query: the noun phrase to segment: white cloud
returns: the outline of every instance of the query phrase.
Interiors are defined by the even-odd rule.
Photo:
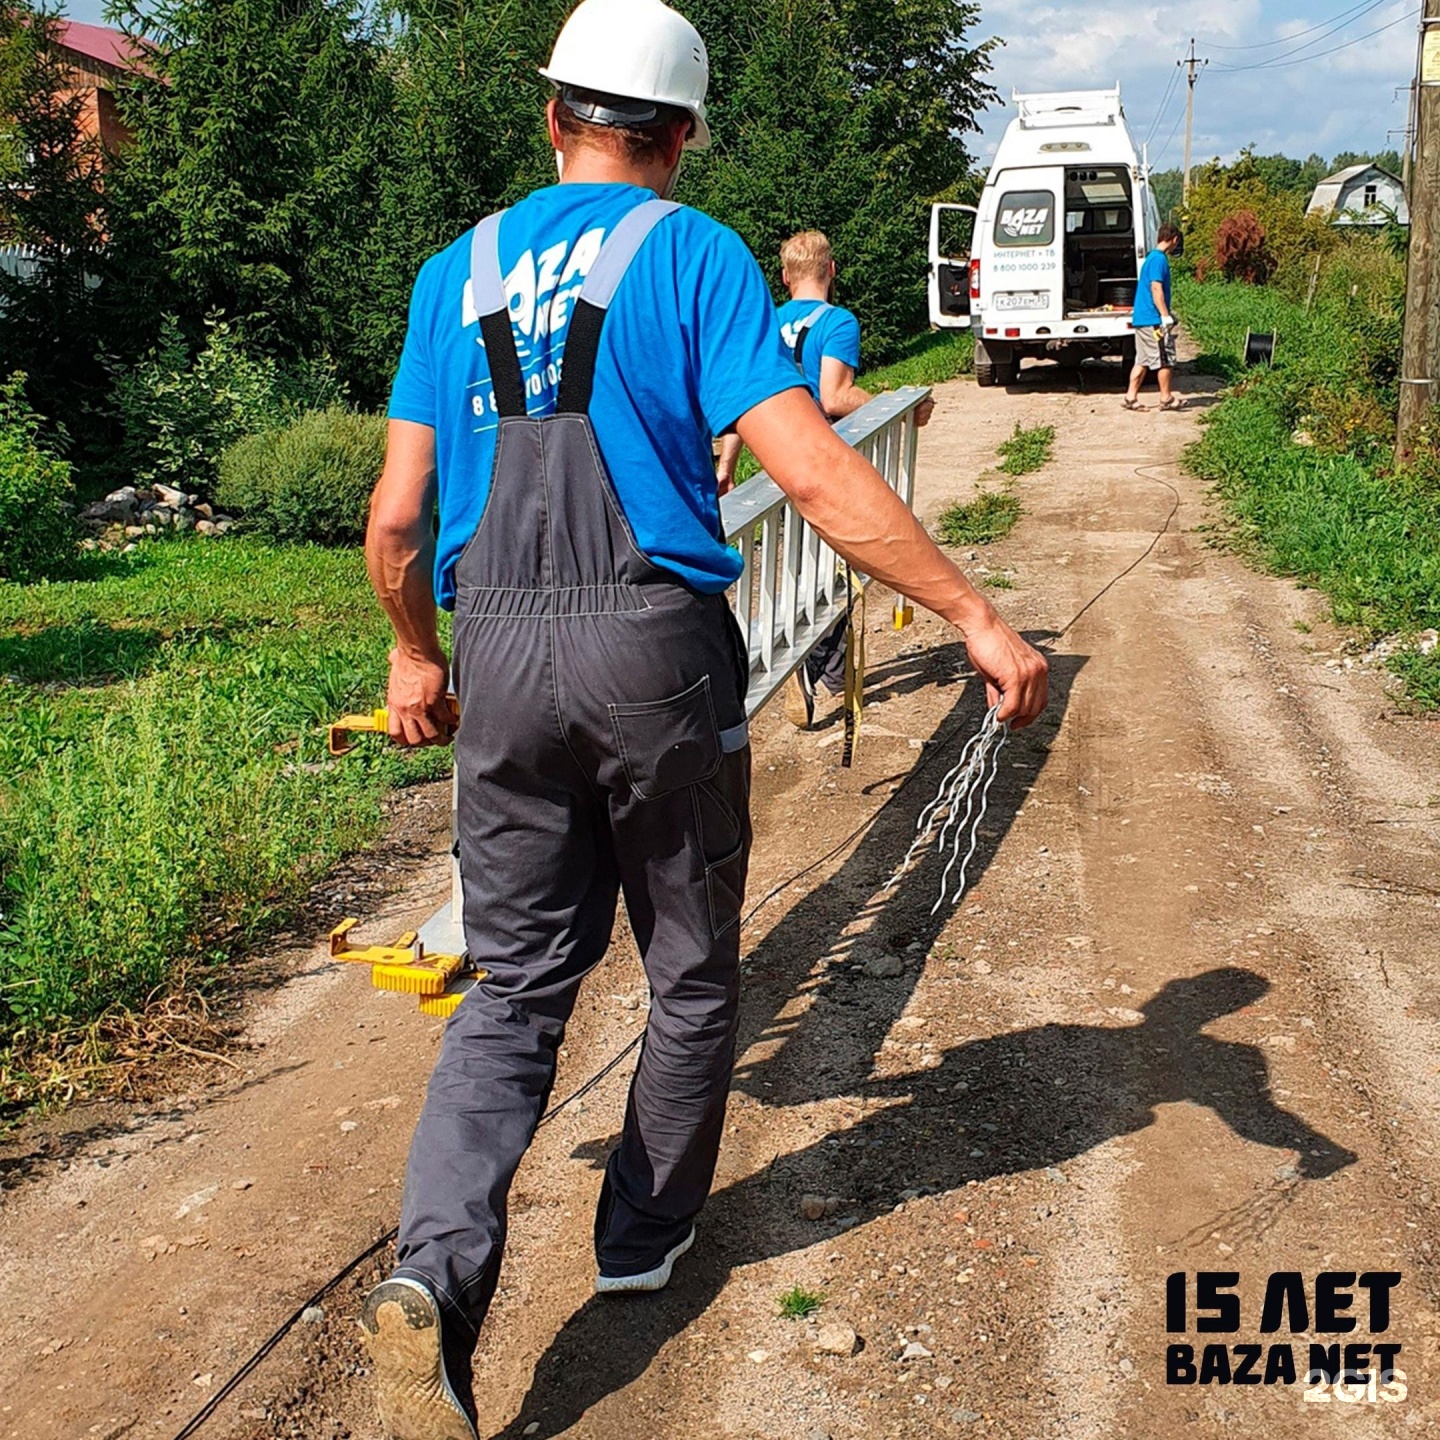
[[[1012,113],[1011,91],[1100,88],[1120,82],[1131,129],[1141,138],[1152,134],[1151,157],[1163,166],[1178,164],[1183,150],[1184,81],[1174,70],[1195,32],[1199,53],[1212,59],[1196,86],[1195,158],[1231,157],[1246,144],[1300,156],[1317,151],[1329,156],[1343,149],[1381,149],[1400,141],[1385,133],[1406,123],[1406,97],[1394,89],[1408,85],[1414,66],[1415,29],[1408,17],[1416,0],[1391,0],[1328,36],[1317,30],[1313,4],[1300,0],[1215,0],[1203,9],[1110,0],[993,0],[984,7],[977,36],[996,35],[1006,42],[994,52],[992,79],[1004,102],[982,118],[983,132],[975,147],[982,158],[990,155]],[[1320,54],[1397,19],[1391,29],[1331,54]],[[1248,50],[1219,48],[1297,37],[1293,44]],[[1290,50],[1301,49],[1300,58],[1313,48],[1317,53],[1303,64],[1275,65]],[[1230,68],[1264,62],[1265,69]]]

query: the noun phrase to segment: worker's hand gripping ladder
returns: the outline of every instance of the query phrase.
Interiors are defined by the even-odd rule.
[[[740,550],[744,567],[731,598],[748,647],[750,670],[746,714],[752,717],[775,695],[868,585],[869,578],[846,567],[804,519],[774,481],[762,473],[727,495],[720,504],[724,538]],[[339,961],[369,964],[375,987],[417,994],[424,1012],[447,1016],[482,973],[468,969],[465,957],[462,894],[458,866],[452,858],[452,898],[416,932],[407,933],[390,946],[352,947],[347,937],[357,922],[348,920],[331,932],[331,954]],[[878,396],[834,428],[839,436],[866,457],[907,505],[913,507],[917,438],[916,411],[930,396],[929,388],[907,387]],[[355,733],[387,733],[385,710],[343,717],[330,727],[330,753],[345,754]],[[912,610],[904,596],[896,595],[894,615],[897,630],[911,622]]]

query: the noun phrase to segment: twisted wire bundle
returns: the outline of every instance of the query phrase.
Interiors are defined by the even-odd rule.
[[[978,731],[967,741],[955,766],[942,778],[935,797],[917,819],[917,837],[885,888],[894,886],[937,832],[936,852],[950,851],[941,879],[940,893],[930,913],[935,914],[947,900],[956,905],[966,890],[968,868],[978,846],[981,826],[988,808],[988,794],[998,773],[999,755],[1008,737],[1009,725],[998,720],[998,704],[988,710]],[[950,894],[950,878],[958,863],[959,873],[954,892]]]

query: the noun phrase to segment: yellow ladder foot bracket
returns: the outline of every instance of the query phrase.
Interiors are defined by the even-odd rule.
[[[420,1011],[428,1015],[448,1017],[476,982],[484,977],[485,972],[466,969],[463,955],[425,954],[416,932],[406,932],[392,945],[353,946],[349,935],[359,922],[353,918],[347,918],[329,932],[330,957],[341,963],[369,965],[372,986],[378,989],[417,996]]]
[[[466,994],[487,972],[468,968],[463,954],[427,954],[417,932],[405,932],[393,945],[352,946],[349,936],[359,920],[349,917],[329,932],[330,958],[343,963],[369,965],[373,988],[418,996],[418,1007],[423,1014],[444,1018],[451,1015]],[[332,756],[342,756],[354,748],[353,734],[387,734],[388,712],[382,708],[361,714],[345,715],[328,727],[327,748]]]

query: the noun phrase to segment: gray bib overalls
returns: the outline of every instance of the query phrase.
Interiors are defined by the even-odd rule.
[[[598,1262],[607,1275],[642,1273],[688,1233],[713,1180],[734,1053],[738,999],[739,914],[749,852],[749,757],[744,707],[749,657],[724,596],[699,594],[650,561],[634,541],[587,415],[606,309],[650,230],[677,207],[659,200],[642,203],[611,230],[569,321],[556,415],[529,419],[498,257],[499,215],[474,231],[471,282],[500,415],[489,495],[480,523],[457,563],[453,670],[462,718],[454,750],[459,782],[459,851],[468,955],[489,973],[450,1018],[409,1157],[398,1249],[400,1270],[430,1286],[448,1313],[478,1331],[498,1281],[510,1184],[551,1091],[556,1055],[582,979],[605,955],[621,890],[653,997],[620,1143],[608,1162],[594,1231]]]

